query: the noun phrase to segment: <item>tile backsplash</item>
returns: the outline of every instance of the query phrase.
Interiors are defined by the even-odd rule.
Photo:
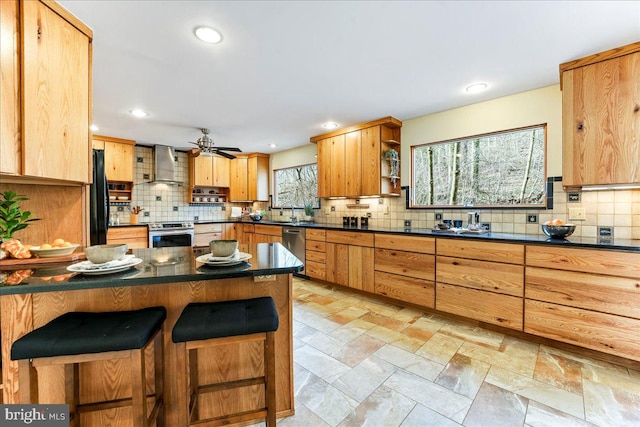
[[[561,181],[554,181],[553,186],[553,209],[544,210],[536,209],[405,209],[405,190],[398,198],[360,199],[362,207],[354,208],[355,199],[323,200],[321,209],[315,209],[314,222],[336,225],[342,225],[342,216],[369,216],[369,227],[404,228],[405,220],[411,221],[411,228],[432,228],[437,221],[434,216],[441,213],[443,219],[460,220],[466,223],[467,211],[479,211],[481,223],[489,223],[493,232],[542,235],[540,223],[556,218],[568,221],[569,208],[585,208],[585,220],[570,220],[577,225],[574,235],[580,237],[597,237],[598,227],[613,227],[614,238],[629,239],[640,239],[640,190],[581,191],[579,202],[568,202],[568,193],[563,189]],[[199,221],[228,219],[233,206],[247,207],[268,210],[268,202],[246,203],[230,203],[206,205],[189,205],[188,168],[188,155],[177,151],[177,180],[182,182],[183,186],[147,183],[153,178],[153,151],[151,147],[135,146],[135,156],[143,160],[135,162],[135,182],[132,198],[132,206],[140,205],[144,210],[139,219],[140,223],[192,221],[197,217]],[[279,208],[267,213],[266,219],[286,221],[290,214],[287,208],[281,217]],[[126,207],[121,217],[121,223],[129,223],[128,211]],[[526,222],[529,215],[537,215],[537,223]],[[296,208],[296,216],[301,217],[304,213]]]

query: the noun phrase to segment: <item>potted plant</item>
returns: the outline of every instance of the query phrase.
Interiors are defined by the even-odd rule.
[[[304,210],[305,216],[304,220],[308,222],[312,222],[313,220],[313,205],[310,203],[308,202],[304,204]]]
[[[8,190],[3,193],[0,193],[2,200],[0,200],[0,241],[11,239],[16,232],[26,228],[30,222],[37,220],[37,219],[31,217],[31,211],[23,211],[19,208],[22,201],[29,200],[27,197],[19,196],[13,191]]]

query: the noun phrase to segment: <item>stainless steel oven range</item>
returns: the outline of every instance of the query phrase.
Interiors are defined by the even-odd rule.
[[[194,246],[194,223],[186,222],[184,223],[152,223],[148,225],[149,247],[152,248],[166,247],[185,246]]]

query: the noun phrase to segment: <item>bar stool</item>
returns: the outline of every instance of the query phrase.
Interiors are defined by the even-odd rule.
[[[238,423],[260,417],[265,419],[267,427],[276,426],[275,348],[274,333],[278,328],[280,320],[272,297],[261,297],[252,299],[206,303],[191,303],[186,306],[173,329],[172,339],[177,345],[178,374],[184,374],[182,383],[184,387],[178,393],[183,396],[181,405],[187,410],[186,425],[201,425],[214,426]],[[264,376],[204,385],[199,385],[197,350],[202,348],[250,342],[264,341]],[[223,415],[200,420],[198,414],[198,396],[201,394],[259,384],[264,384],[265,407],[246,412]],[[189,390],[188,394],[182,390]]]
[[[131,405],[134,427],[150,426],[155,420],[158,427],[164,426],[163,373],[164,366],[163,355],[163,323],[166,318],[166,309],[162,307],[153,307],[132,311],[108,312],[72,312],[64,314],[45,325],[25,335],[14,342],[11,349],[11,360],[18,360],[19,390],[20,404],[38,404],[38,381],[36,367],[54,365],[64,365],[65,377],[65,403],[69,404],[71,426],[79,425],[80,414]],[[79,363],[123,358],[131,358],[132,398],[122,399],[79,404]],[[154,347],[155,389],[154,405],[148,416],[145,371],[145,351],[152,343]]]

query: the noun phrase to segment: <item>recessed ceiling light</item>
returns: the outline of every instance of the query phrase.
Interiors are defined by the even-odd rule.
[[[135,109],[130,111],[130,113],[134,116],[139,118],[143,118],[149,115],[148,114],[148,113],[140,109]]]
[[[194,32],[197,38],[204,42],[208,43],[215,44],[219,43],[222,39],[222,35],[216,30],[210,27],[200,26],[195,29]]]
[[[93,124],[90,126],[90,130],[93,132],[98,131],[99,129],[99,127],[97,125]]]
[[[274,143],[271,143],[270,146],[271,148],[275,148],[278,146]]]
[[[338,126],[339,125],[335,122],[327,122],[322,125],[322,126],[327,129],[336,129]]]
[[[488,85],[485,83],[475,83],[466,87],[465,90],[468,93],[478,93],[483,91],[487,89]]]

